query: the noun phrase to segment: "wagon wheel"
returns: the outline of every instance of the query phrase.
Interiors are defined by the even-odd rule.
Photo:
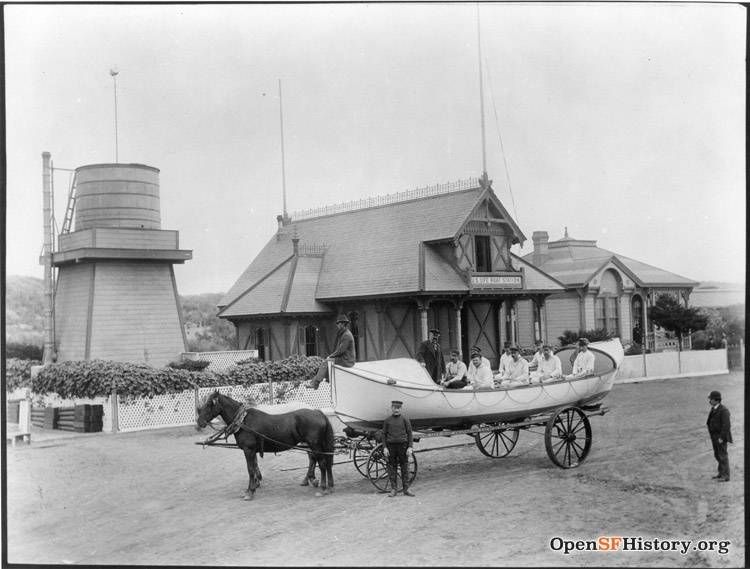
[[[376,447],[377,443],[371,439],[363,436],[358,440],[353,449],[352,454],[353,461],[356,468],[361,475],[367,477],[367,462],[373,449]]]
[[[367,461],[367,476],[371,483],[381,492],[387,492],[391,490],[391,485],[389,475],[388,459],[384,455],[382,443],[377,445],[371,452]],[[409,484],[415,479],[418,467],[415,455],[412,453],[408,458]],[[397,471],[397,489],[402,487],[401,481],[400,468]]]
[[[589,420],[585,413],[576,407],[568,407],[555,411],[547,423],[545,430],[545,444],[548,456],[554,464],[562,468],[575,468],[585,460],[590,450],[592,441],[592,433]]]
[[[519,435],[519,429],[500,429],[487,432],[474,434],[476,444],[480,451],[485,455],[491,458],[502,458],[507,456],[514,448],[517,442]]]

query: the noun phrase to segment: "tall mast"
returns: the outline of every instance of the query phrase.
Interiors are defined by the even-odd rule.
[[[485,185],[488,179],[486,161],[486,143],[485,120],[483,88],[483,70],[482,63],[481,40],[481,33],[479,13],[479,6],[477,3],[477,27],[478,49],[478,58],[479,62],[478,66],[479,72],[479,93],[480,99],[481,131],[482,141],[481,139],[482,153],[482,180]]]
[[[52,260],[53,246],[53,236],[52,219],[54,208],[52,194],[52,174],[51,153],[44,151],[42,155],[43,176],[42,180],[43,190],[43,223],[44,239],[43,254],[40,260],[44,267],[44,316],[43,325],[44,335],[43,364],[54,363],[54,306]]]
[[[112,76],[114,84],[114,116],[115,138],[115,163],[119,163],[118,134],[118,128],[117,105],[117,80],[116,78],[119,72],[119,71],[110,68],[110,75]]]
[[[281,79],[278,80],[279,88],[279,100],[280,122],[281,144],[281,155],[282,177],[282,186],[283,208],[283,217],[285,223],[288,219],[287,208],[286,195],[285,172],[284,140],[283,121],[283,111],[282,98]]]

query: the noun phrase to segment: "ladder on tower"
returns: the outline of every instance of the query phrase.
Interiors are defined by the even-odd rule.
[[[66,209],[61,233],[65,234],[69,233],[72,225],[73,216],[76,200],[76,187],[77,175],[74,174],[69,191]]]

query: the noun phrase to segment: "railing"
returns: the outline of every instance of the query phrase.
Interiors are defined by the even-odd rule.
[[[479,187],[479,178],[470,178],[462,180],[418,188],[411,190],[356,200],[352,201],[296,211],[289,216],[295,221],[328,215],[382,206],[405,201],[466,190]]]

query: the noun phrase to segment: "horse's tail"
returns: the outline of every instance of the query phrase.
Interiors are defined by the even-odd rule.
[[[327,461],[331,468],[333,464],[334,443],[334,434],[333,427],[329,418],[324,414],[326,423],[325,434],[325,449]]]

